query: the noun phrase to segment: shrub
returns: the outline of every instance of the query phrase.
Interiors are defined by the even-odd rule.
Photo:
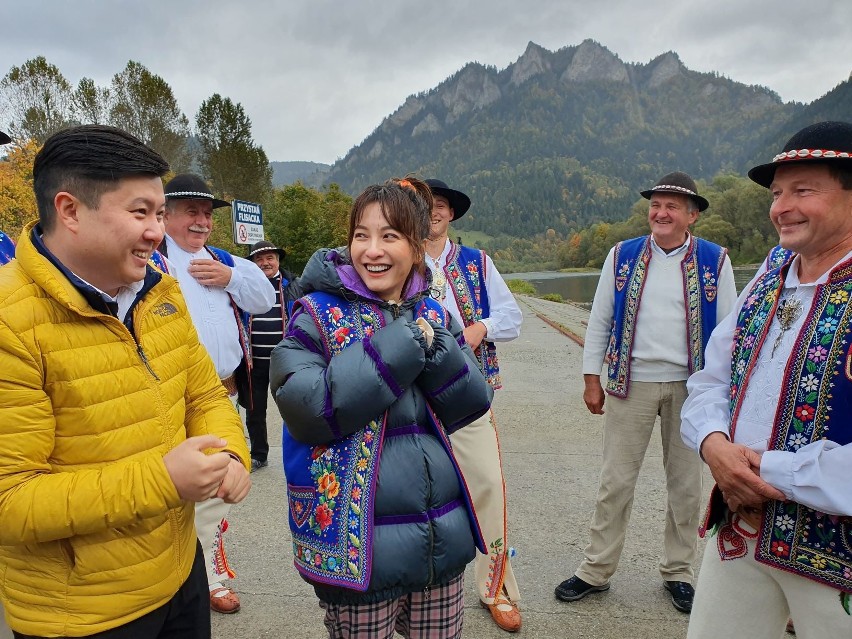
[[[560,294],[556,293],[550,293],[542,296],[541,295],[541,299],[560,303],[564,303],[564,298]]]
[[[524,280],[511,279],[506,281],[507,286],[512,293],[528,295],[536,295],[537,291],[534,285],[528,281]]]

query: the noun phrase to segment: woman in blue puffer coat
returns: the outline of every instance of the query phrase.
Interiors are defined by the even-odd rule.
[[[426,184],[412,177],[366,188],[352,205],[347,249],[318,251],[310,260],[300,281],[307,295],[296,302],[285,339],[273,350],[270,377],[275,398],[286,424],[283,442],[295,567],[315,587],[331,638],[392,637],[395,630],[409,638],[460,638],[463,614],[463,571],[482,541],[464,480],[455,461],[447,435],[484,414],[493,396],[462,336],[462,328],[429,296],[423,246],[429,230],[432,196]]]

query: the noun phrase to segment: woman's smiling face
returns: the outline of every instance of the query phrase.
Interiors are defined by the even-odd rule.
[[[365,207],[358,223],[355,227],[349,249],[352,263],[358,274],[369,290],[385,301],[401,301],[404,286],[414,266],[416,257],[414,249],[403,234],[390,226],[378,202],[372,202]]]

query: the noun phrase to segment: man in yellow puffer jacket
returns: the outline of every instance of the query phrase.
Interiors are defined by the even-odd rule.
[[[197,335],[176,281],[146,265],[163,236],[164,193],[160,178],[169,169],[165,160],[134,137],[112,127],[89,125],[63,130],[50,138],[36,157],[33,175],[40,220],[25,227],[17,247],[17,259],[0,271],[0,590],[8,622],[17,637],[79,637],[110,631],[109,638],[211,637],[206,575],[194,528],[193,503],[216,496],[235,504],[249,492],[249,456],[238,417]]]

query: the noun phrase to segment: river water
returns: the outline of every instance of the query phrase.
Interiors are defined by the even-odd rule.
[[[539,295],[554,293],[561,295],[563,299],[572,301],[582,304],[590,304],[593,300],[600,272],[578,273],[546,272],[533,272],[529,273],[512,273],[503,275],[505,280],[513,279],[526,280],[534,285]],[[756,272],[758,265],[734,266],[735,281],[738,293],[749,282]]]

